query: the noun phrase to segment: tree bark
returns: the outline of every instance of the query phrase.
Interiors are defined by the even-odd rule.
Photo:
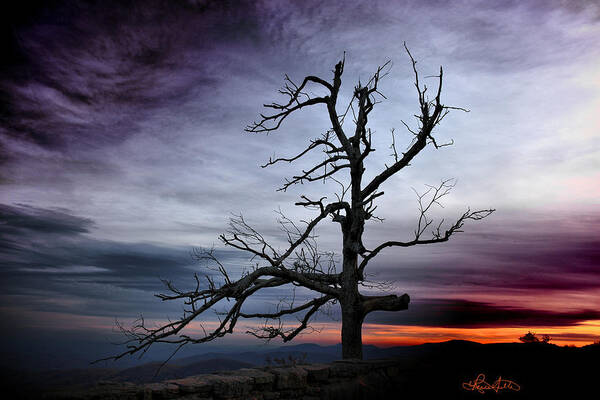
[[[342,313],[342,359],[362,359],[362,329],[363,317],[360,306],[358,301],[353,304],[341,303]]]
[[[360,186],[362,174],[362,166],[360,163],[358,168],[352,168],[352,200],[351,213],[346,218],[346,223],[342,226],[343,234],[343,251],[342,294],[340,301],[342,312],[342,359],[362,359],[362,325],[364,318],[362,300],[358,288],[359,277],[358,262],[358,254],[362,247],[362,235],[364,227],[363,209],[360,200]]]
[[[358,288],[359,277],[358,260],[358,255],[362,250],[362,235],[364,228],[364,213],[360,193],[362,176],[364,169],[362,163],[357,157],[351,160],[351,208],[342,225],[343,239],[343,268],[341,280],[342,292],[340,299],[342,315],[342,359],[362,359],[362,325],[364,318],[362,300]],[[358,138],[352,145],[358,155]]]
[[[362,324],[364,317],[360,294],[358,288],[357,265],[358,255],[353,249],[356,238],[352,238],[347,230],[344,239],[342,285],[343,288],[340,300],[342,315],[342,359],[362,359]]]

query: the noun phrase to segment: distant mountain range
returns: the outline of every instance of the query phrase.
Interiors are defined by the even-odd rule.
[[[2,385],[26,387],[43,387],[52,389],[67,387],[83,387],[105,381],[142,383],[153,382],[215,372],[265,366],[273,366],[296,363],[327,363],[341,359],[341,344],[329,346],[323,346],[315,344],[299,344],[276,348],[266,348],[253,351],[244,351],[236,353],[216,352],[210,352],[174,359],[161,367],[162,362],[153,361],[140,365],[123,369],[106,368],[55,369],[43,371],[26,371],[7,368],[1,368]],[[364,345],[363,350],[365,359],[385,358],[411,354],[426,345],[418,346],[403,346],[388,348],[380,348],[370,345]]]

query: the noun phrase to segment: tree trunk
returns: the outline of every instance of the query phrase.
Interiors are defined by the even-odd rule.
[[[362,359],[362,325],[364,316],[361,297],[358,288],[359,277],[358,272],[358,255],[362,248],[362,235],[364,227],[364,213],[360,194],[362,173],[364,169],[361,161],[353,160],[351,170],[351,194],[352,198],[351,211],[342,225],[343,241],[343,247],[342,295],[339,299],[342,312],[342,359]],[[358,142],[352,145],[358,151]]]
[[[342,359],[362,359],[362,330],[363,316],[358,301],[355,305],[341,303],[342,311]]]
[[[349,235],[345,235],[346,239],[344,244],[342,282],[343,293],[340,302],[342,314],[342,359],[362,359],[362,324],[364,317],[360,294],[358,288],[358,275],[357,267],[358,255],[354,249],[356,246],[356,240],[350,240]]]

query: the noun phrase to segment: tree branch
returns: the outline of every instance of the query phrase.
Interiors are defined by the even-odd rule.
[[[395,295],[379,296],[361,296],[363,301],[362,305],[362,309],[363,315],[367,315],[369,313],[373,311],[397,311],[404,310],[408,309],[410,298],[407,293],[400,296]]]
[[[452,225],[442,234],[441,231],[441,222],[438,226],[436,230],[432,232],[432,238],[428,239],[420,239],[416,238],[410,241],[405,242],[399,241],[388,241],[383,243],[371,250],[366,251],[359,266],[359,271],[362,273],[370,260],[376,256],[382,250],[388,247],[411,247],[417,245],[431,244],[447,242],[454,233],[463,232],[461,229],[467,220],[473,220],[475,221],[483,219],[493,213],[496,209],[488,209],[473,211],[468,210],[459,217],[456,222]]]
[[[260,166],[264,168],[273,165],[279,162],[286,162],[290,163],[300,158],[306,154],[310,151],[316,148],[321,145],[325,146],[330,149],[323,152],[330,154],[333,153],[339,153],[343,150],[335,146],[330,140],[330,132],[332,131],[327,131],[322,137],[321,139],[317,139],[311,140],[310,145],[303,151],[297,155],[293,157],[287,158],[284,157],[272,159],[274,158],[270,158],[268,162]]]
[[[426,97],[427,86],[421,87],[418,71],[416,67],[416,63],[405,42],[404,44],[405,49],[411,61],[415,79],[415,85],[418,95],[420,110],[420,114],[416,116],[419,122],[420,127],[417,134],[403,122],[405,125],[414,136],[413,141],[405,153],[400,158],[396,151],[394,137],[392,143],[392,149],[394,152],[395,162],[390,167],[386,167],[383,171],[371,180],[361,191],[361,198],[365,198],[372,193],[377,190],[379,186],[389,178],[404,168],[408,166],[415,156],[423,150],[429,142],[433,144],[435,148],[440,148],[454,143],[438,144],[436,140],[432,135],[434,129],[447,114],[449,110],[455,109],[469,112],[464,108],[444,106],[441,102],[441,95],[443,80],[443,70],[441,66],[439,74],[436,76],[439,80],[437,93],[434,100],[429,101]]]
[[[281,110],[280,112],[270,115],[265,115],[261,114],[261,120],[248,125],[245,129],[248,132],[256,133],[263,132],[270,132],[278,129],[283,121],[293,112],[305,107],[321,103],[327,103],[327,97],[320,97],[312,98],[307,94],[303,90],[310,81],[326,88],[330,93],[335,89],[332,85],[318,77],[312,76],[306,76],[300,86],[297,86],[286,74],[285,79],[285,85],[280,91],[281,94],[288,96],[289,99],[287,103],[283,104],[276,103],[264,104],[264,107],[271,108],[275,110]],[[299,100],[300,96],[304,96],[308,99],[302,102]],[[272,126],[264,125],[272,121]]]
[[[281,317],[285,315],[290,315],[314,306],[317,305],[322,305],[329,301],[335,298],[332,296],[328,295],[320,298],[314,299],[302,305],[281,310],[277,312],[273,313],[256,313],[252,314],[240,313],[240,317],[247,318],[255,318],[276,319]]]
[[[280,320],[278,327],[270,326],[266,325],[260,328],[246,331],[250,334],[258,338],[263,339],[270,340],[277,337],[281,337],[284,342],[290,341],[301,332],[308,327],[308,323],[313,314],[317,312],[321,306],[329,301],[335,299],[331,296],[323,296],[295,309],[296,311],[300,311],[310,307],[309,311],[304,316],[300,321],[300,325],[298,327],[291,329],[284,329]],[[270,314],[262,314],[266,316]]]

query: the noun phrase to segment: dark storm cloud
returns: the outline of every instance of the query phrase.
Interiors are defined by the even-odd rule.
[[[25,205],[10,206],[6,205],[0,205],[0,218],[2,222],[0,229],[4,235],[16,234],[19,230],[20,232],[28,231],[40,233],[59,234],[73,235],[88,232],[93,223],[90,219],[73,216],[66,211],[41,209]]]
[[[37,310],[50,311],[66,311],[78,314],[111,316],[116,315],[134,315],[143,310],[150,310],[148,306],[153,300],[153,293],[165,291],[161,279],[170,279],[182,289],[190,287],[194,271],[199,269],[199,263],[191,258],[191,248],[162,246],[145,243],[123,243],[95,239],[86,234],[94,224],[90,219],[77,217],[65,210],[51,210],[22,205],[14,206],[0,205],[0,226],[1,286],[6,305],[30,306]],[[219,257],[230,262],[239,262],[239,257],[232,252],[218,251]],[[204,274],[213,272],[202,270]]]
[[[91,2],[61,1],[27,3],[27,10],[7,19],[12,57],[0,77],[0,88],[3,95],[0,132],[1,160],[10,161],[0,181],[46,188],[46,179],[54,184],[40,197],[42,205],[56,188],[71,188],[96,177],[122,184],[123,176],[139,178],[142,170],[156,180],[147,186],[166,187],[174,172],[192,164],[177,147],[186,141],[207,152],[197,152],[194,160],[199,164],[240,142],[238,134],[255,115],[261,101],[270,102],[284,72],[295,78],[309,72],[330,77],[329,70],[344,50],[348,50],[348,81],[368,72],[387,57],[401,58],[403,39],[416,48],[424,58],[435,53],[449,58],[455,67],[484,75],[486,71],[512,73],[524,67],[573,58],[587,42],[571,40],[550,18],[561,3],[522,5],[516,1],[500,5],[485,2],[474,8],[470,2],[455,2],[448,8],[434,2],[381,2],[335,1],[329,2],[223,1],[155,1]],[[182,204],[202,198],[197,187],[183,188],[179,182],[164,192]],[[215,153],[205,141],[211,134],[223,137]],[[148,160],[138,158],[152,153],[152,164],[134,171],[130,168]],[[227,163],[234,168],[244,162],[240,156]],[[118,147],[134,136],[137,140],[124,149]],[[244,107],[252,107],[252,115],[246,116]],[[544,23],[540,30],[532,21]],[[262,90],[269,90],[269,97],[263,96]]]
[[[152,0],[144,2],[131,1],[87,2],[68,1],[26,2],[27,11],[6,12],[8,60],[0,77],[2,100],[1,121],[8,136],[53,149],[91,147],[117,143],[140,130],[137,122],[149,117],[162,107],[178,107],[191,98],[208,103],[219,82],[227,78],[221,72],[245,72],[246,65],[228,60],[223,51],[234,49],[241,55],[254,53],[259,49],[266,54],[284,52],[278,58],[282,64],[311,52],[297,39],[307,32],[313,38],[338,34],[348,45],[364,26],[392,26],[405,18],[408,27],[402,39],[417,41],[416,18],[406,18],[411,13],[426,15],[436,29],[446,28],[456,33],[452,39],[464,45],[450,46],[455,57],[505,71],[514,70],[533,63],[542,64],[569,56],[566,45],[563,55],[549,50],[543,41],[571,39],[563,34],[549,35],[530,26],[531,19],[550,25],[551,10],[561,7],[560,3],[530,5],[506,4],[500,7],[484,3],[482,11],[497,11],[497,19],[484,18],[482,13],[464,14],[465,4],[458,3],[447,12],[440,12],[437,4],[429,2],[410,2],[393,8],[386,2],[376,2],[372,5],[359,2],[309,2],[291,3],[236,1],[201,1],[195,2]],[[523,20],[513,24],[512,15],[502,12],[520,7]],[[483,58],[481,50],[491,46],[495,48]],[[573,13],[588,9],[568,6]],[[521,47],[509,45],[516,40],[521,40]],[[528,49],[528,57],[523,57],[523,46]],[[321,41],[315,50],[325,50]],[[343,48],[329,49],[339,54]],[[309,39],[305,45],[318,45]],[[437,39],[424,36],[435,44]]]
[[[409,309],[400,313],[392,313],[378,312],[370,314],[366,319],[366,323],[372,323],[396,325],[409,325],[439,327],[470,328],[532,326],[572,326],[583,321],[600,319],[600,310],[580,310],[569,312],[555,312],[544,310],[539,310],[499,306],[483,302],[478,302],[458,300],[423,299],[411,302]]]
[[[539,220],[534,215],[507,216],[494,227],[494,215],[484,228],[472,226],[465,229],[476,231],[461,237],[457,235],[448,243],[434,247],[414,249],[420,253],[410,253],[395,265],[388,259],[375,268],[379,271],[377,277],[382,280],[394,280],[406,285],[416,284],[431,287],[478,287],[495,291],[500,290],[525,289],[542,293],[551,290],[573,291],[600,288],[600,236],[597,231],[598,215],[591,214],[560,216]],[[400,249],[394,249],[397,253],[408,254]]]
[[[216,53],[216,43],[227,45],[247,41],[257,36],[259,31],[252,21],[253,7],[245,2],[204,1],[196,4],[155,0],[146,2],[105,2],[97,3],[68,1],[37,4],[36,13],[10,21],[10,56],[0,77],[0,88],[2,92],[2,109],[0,115],[5,134],[18,140],[30,141],[44,148],[57,149],[101,146],[121,141],[138,130],[136,122],[167,105],[176,106],[186,101],[194,90],[212,90],[219,75],[217,71],[223,61]]]

